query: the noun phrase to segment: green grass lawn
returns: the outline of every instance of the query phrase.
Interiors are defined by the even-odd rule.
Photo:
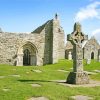
[[[64,60],[60,60],[58,64],[49,65],[37,67],[38,66],[25,66],[21,67],[5,65],[0,65],[0,77],[2,76],[3,77],[4,75],[4,78],[0,78],[0,96],[0,100],[26,100],[32,97],[36,97],[41,96],[47,97],[50,100],[71,100],[70,97],[76,95],[86,95],[94,98],[94,100],[100,100],[100,86],[94,87],[69,87],[61,85],[55,82],[49,81],[52,80],[66,80],[67,76],[69,72],[61,72],[57,70],[61,70],[72,71],[72,61]],[[91,61],[93,62],[89,65],[86,65],[85,60],[84,62],[84,68],[87,72],[88,71],[94,72],[94,70],[100,70],[100,63],[96,61]],[[100,80],[100,73],[98,73],[94,75],[89,75],[91,79],[96,80]],[[30,85],[35,83],[39,84],[42,86],[40,87],[33,87]],[[41,70],[42,72],[40,73],[34,72],[34,70]],[[20,75],[20,77],[16,77],[11,75]],[[8,91],[4,91],[3,89],[8,89]]]

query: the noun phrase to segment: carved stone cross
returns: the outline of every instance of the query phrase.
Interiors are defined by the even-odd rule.
[[[88,38],[88,36],[83,34],[82,32],[78,32],[77,31],[73,32],[72,34],[70,34],[67,36],[67,40],[72,42],[73,46],[75,44],[82,44],[84,40],[87,40]]]
[[[85,82],[85,83],[87,82],[88,83],[88,81],[86,81],[86,82],[85,81],[83,82],[83,81],[83,80],[78,78],[83,78],[84,76],[84,75],[88,76],[85,72],[85,74],[82,73],[84,73],[83,70],[83,56],[82,43],[89,38],[88,37],[88,36],[83,34],[81,31],[81,25],[79,23],[75,23],[74,28],[74,32],[73,32],[67,36],[67,40],[71,42],[73,45],[73,72],[70,73],[68,77],[67,82],[71,83],[80,84]],[[81,76],[83,77],[78,77],[77,75]],[[73,76],[74,74],[76,76]],[[73,79],[72,77],[73,77],[75,78]],[[80,82],[79,80],[81,80],[81,82]],[[73,80],[72,82],[72,78]]]

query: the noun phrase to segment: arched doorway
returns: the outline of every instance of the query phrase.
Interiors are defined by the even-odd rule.
[[[36,49],[32,44],[28,43],[24,45],[23,48],[23,65],[36,65],[37,61],[36,53]]]
[[[37,64],[37,50],[34,44],[33,44],[29,42],[28,42],[26,43],[22,46],[20,47],[22,48],[19,48],[17,56],[17,66],[24,66],[22,65],[26,66],[29,65],[27,66],[32,65],[36,66]]]
[[[94,59],[94,52],[92,52],[91,55],[91,59]]]
[[[26,48],[23,52],[23,65],[31,65],[30,60],[31,59],[30,56],[30,51],[27,49]]]

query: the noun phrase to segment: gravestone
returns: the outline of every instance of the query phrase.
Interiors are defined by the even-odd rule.
[[[70,51],[68,55],[68,60],[72,60],[72,55]]]
[[[91,63],[91,59],[86,59],[86,64],[90,64]]]
[[[67,78],[67,83],[72,84],[85,84],[89,83],[89,78],[87,73],[83,71],[83,54],[82,43],[89,38],[88,37],[88,36],[83,34],[83,32],[81,32],[81,25],[79,23],[75,23],[74,27],[74,31],[70,34],[67,36],[67,40],[71,42],[73,46],[73,72],[70,72]]]

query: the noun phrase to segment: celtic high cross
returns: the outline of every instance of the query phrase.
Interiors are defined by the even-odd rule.
[[[79,84],[84,83],[83,80],[79,78],[83,78],[84,77],[83,74],[85,75],[87,76],[86,72],[85,74],[84,74],[83,67],[83,54],[82,43],[89,38],[88,37],[86,34],[85,36],[83,32],[81,32],[81,25],[79,23],[75,23],[74,28],[74,30],[71,34],[67,35],[67,40],[71,42],[73,45],[73,72],[70,73],[67,79],[67,82],[75,84]],[[78,75],[82,76],[80,77],[76,76]],[[80,80],[83,82],[79,82],[79,80]],[[87,83],[86,81],[85,83]]]

